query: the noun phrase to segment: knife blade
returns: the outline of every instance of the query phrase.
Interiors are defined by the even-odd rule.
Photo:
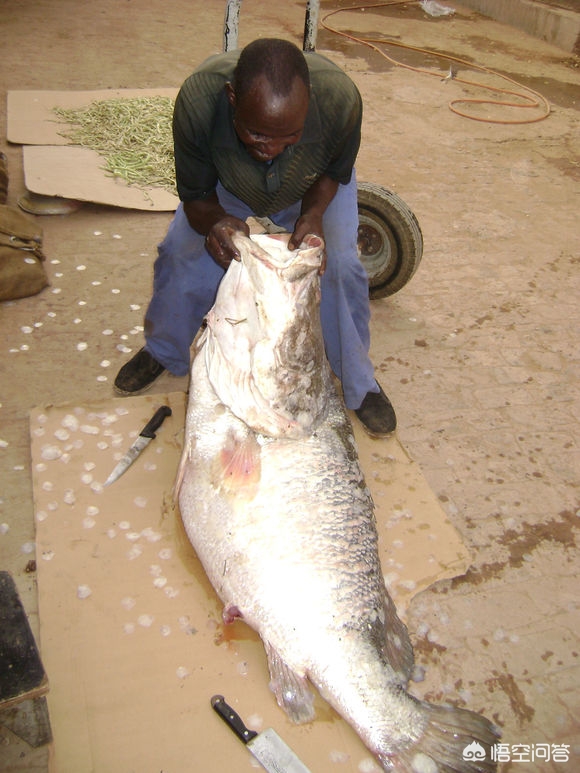
[[[103,485],[105,487],[109,486],[119,478],[133,463],[147,446],[156,436],[156,432],[159,428],[167,416],[171,416],[172,412],[170,407],[164,405],[158,409],[148,423],[144,426],[136,440],[120,460],[111,473]]]
[[[309,769],[305,766],[293,751],[271,727],[259,733],[247,728],[241,718],[232,707],[228,705],[223,696],[215,694],[211,699],[211,705],[214,710],[218,714],[243,742],[251,753],[268,773],[310,773]]]

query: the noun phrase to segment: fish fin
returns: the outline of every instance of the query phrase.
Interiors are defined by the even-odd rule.
[[[255,496],[261,476],[261,448],[255,436],[251,434],[240,440],[231,435],[224,446],[214,460],[212,469],[214,485],[226,495],[230,494],[247,499],[251,499]]]
[[[194,440],[186,443],[181,456],[178,468],[172,490],[172,496],[174,504],[178,502],[180,490],[183,483],[186,468],[191,458],[191,454],[193,449]]]
[[[392,755],[378,755],[385,770],[400,773],[417,773],[417,771],[433,771],[433,773],[494,773],[497,769],[497,764],[492,757],[492,748],[500,737],[500,730],[483,716],[468,710],[447,706],[437,706],[424,702],[418,702],[421,707],[427,711],[427,721],[422,734],[416,742],[403,751]]]
[[[414,656],[412,644],[406,627],[397,614],[395,605],[388,595],[384,606],[385,618],[385,627],[386,631],[384,653],[387,661],[399,677],[402,686],[406,686],[411,676],[414,666]]]
[[[313,706],[314,700],[314,695],[309,685],[307,677],[302,676],[288,666],[271,644],[265,643],[271,680],[270,689],[274,692],[279,706],[284,709],[290,719],[295,723],[299,724],[311,721],[315,715]]]
[[[185,469],[185,465],[184,460],[182,455],[181,459],[173,486],[172,491],[172,498],[174,503],[178,503],[179,494],[183,481]]]

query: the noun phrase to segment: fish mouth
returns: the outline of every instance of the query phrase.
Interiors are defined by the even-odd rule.
[[[263,234],[253,235],[249,238],[240,233],[233,235],[232,240],[240,252],[242,261],[249,269],[251,264],[248,255],[272,270],[287,272],[292,275],[285,276],[290,281],[322,265],[325,246],[324,241],[320,236],[313,234],[307,235],[299,247],[289,251],[288,244],[291,237],[291,233]],[[296,271],[298,266],[303,267],[303,271]],[[276,242],[280,243],[277,249]],[[291,273],[288,269],[294,269]]]

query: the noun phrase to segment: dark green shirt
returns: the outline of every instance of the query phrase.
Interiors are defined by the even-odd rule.
[[[232,77],[240,51],[235,51],[210,57],[185,81],[176,99],[173,124],[177,188],[180,198],[185,201],[205,198],[214,191],[219,180],[224,187],[248,205],[256,215],[261,217],[273,214],[300,200],[315,181],[324,174],[341,183],[349,182],[360,143],[362,115],[362,100],[354,83],[341,69],[323,56],[313,53],[305,54],[311,77],[311,94],[303,135],[297,143],[287,148],[269,164],[253,159],[238,138],[233,125],[233,112],[226,95],[224,86]]]

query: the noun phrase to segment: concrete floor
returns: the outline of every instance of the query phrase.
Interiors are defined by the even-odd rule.
[[[368,49],[321,30],[317,48],[347,69],[360,87],[366,107],[363,144],[357,165],[359,178],[382,184],[400,193],[418,217],[426,241],[423,262],[415,278],[396,296],[372,304],[372,354],[380,380],[398,410],[399,438],[421,469],[474,556],[467,575],[439,584],[414,599],[407,619],[419,662],[426,670],[426,679],[415,686],[415,694],[481,710],[503,727],[508,756],[503,771],[571,773],[580,769],[580,693],[577,534],[580,512],[579,481],[578,304],[580,140],[580,77],[577,60],[569,54],[454,4],[456,15],[435,21],[410,5],[349,16],[342,26],[367,34],[381,32],[406,43],[447,52],[499,71],[541,92],[551,101],[551,116],[535,124],[493,124],[461,118],[449,111],[447,101],[474,89],[394,66]],[[108,398],[117,369],[141,344],[142,315],[150,294],[152,262],[171,216],[87,204],[73,215],[42,218],[51,285],[40,296],[0,305],[2,335],[0,431],[1,496],[0,565],[13,573],[36,635],[39,631],[34,572],[25,571],[34,552],[34,523],[27,413],[36,405]],[[25,190],[20,147],[6,144],[5,91],[12,89],[93,89],[115,87],[179,86],[198,62],[221,49],[223,3],[177,0],[109,0],[81,4],[73,0],[4,0],[0,17],[2,60],[0,149],[8,153],[10,173],[9,203],[14,204]],[[277,35],[301,42],[303,3],[262,5],[258,0],[244,0],[240,44],[260,35]],[[32,751],[7,730],[0,729],[0,771],[46,771],[48,749]],[[518,761],[516,744],[570,744],[569,761]],[[187,380],[164,375],[155,389],[161,392],[187,388]],[[449,66],[414,53],[412,63],[446,71]],[[340,5],[324,2],[323,13]]]

